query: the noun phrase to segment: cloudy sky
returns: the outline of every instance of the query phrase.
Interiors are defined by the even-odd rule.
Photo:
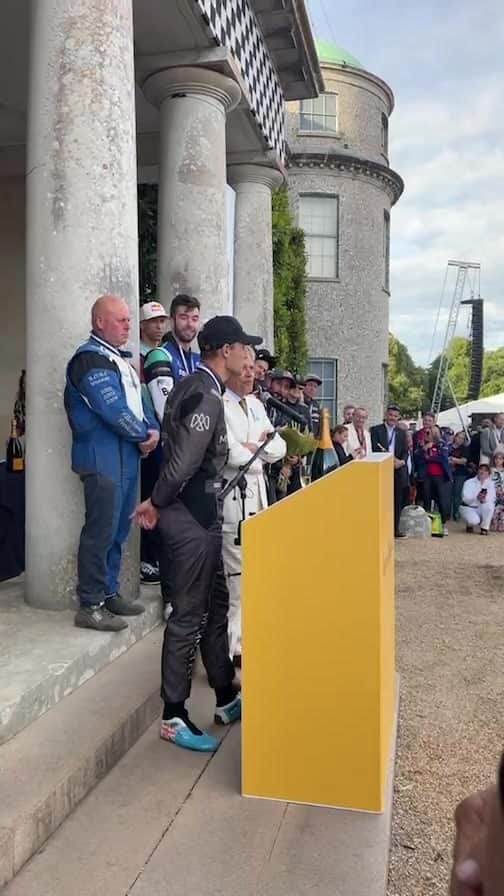
[[[354,0],[348,4],[331,0],[307,0],[317,38],[331,39],[354,54],[367,69],[383,77],[395,92],[396,106],[390,125],[390,163],[405,179],[406,189],[392,216],[392,284],[391,329],[408,347],[416,362],[424,364],[428,361],[437,310],[448,258],[481,262],[481,292],[486,304],[486,348],[504,347],[504,97],[504,7],[499,0],[424,0],[423,4],[409,0]],[[459,320],[458,334],[467,335],[468,318],[465,310]],[[437,352],[445,330],[441,325],[434,348]],[[449,281],[445,301],[451,299],[453,283]]]

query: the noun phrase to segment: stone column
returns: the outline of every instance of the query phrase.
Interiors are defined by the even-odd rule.
[[[79,479],[70,471],[70,434],[63,407],[65,367],[76,346],[89,334],[91,305],[98,295],[108,292],[122,295],[131,305],[133,338],[137,340],[138,273],[136,158],[132,0],[38,0],[32,6],[27,192],[27,557],[26,600],[34,606],[56,609],[68,607],[74,597],[76,549],[84,515]],[[125,591],[131,594],[138,586],[138,557],[130,562]]]
[[[275,168],[254,164],[236,164],[228,167],[228,182],[236,192],[234,251],[234,313],[248,333],[262,335],[265,347],[274,350],[273,269],[272,222],[272,190],[277,188],[283,183],[283,175]]]
[[[160,301],[167,307],[178,292],[193,294],[201,299],[203,319],[228,311],[227,219],[226,200],[226,114],[238,104],[241,94],[238,85],[228,77],[205,68],[182,67],[166,69],[149,76],[143,86],[147,99],[161,110],[161,157],[159,187],[158,290]]]

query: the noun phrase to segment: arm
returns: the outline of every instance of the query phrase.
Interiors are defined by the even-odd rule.
[[[222,410],[220,400],[210,394],[199,391],[187,394],[181,400],[176,419],[177,427],[169,442],[168,451],[162,466],[160,475],[153,491],[151,501],[155,508],[166,507],[174,501],[183,486],[199,469],[212,438]]]
[[[489,458],[491,457],[490,438],[490,429],[482,429],[480,437],[480,454],[485,456]]]
[[[477,495],[480,489],[478,481],[476,484],[474,480],[466,480],[463,487],[462,496],[463,503],[469,506],[474,507],[478,507],[479,503],[477,499]]]
[[[130,409],[125,399],[120,376],[116,365],[103,355],[91,351],[81,353],[74,358],[69,371],[70,379],[90,408],[102,421],[120,437],[128,441],[139,443],[147,441],[149,437],[148,426],[144,420],[139,420]]]
[[[161,423],[163,419],[165,406],[167,398],[173,388],[174,382],[171,357],[165,349],[157,348],[147,353],[144,363],[144,375],[146,384],[150,395],[157,419]]]
[[[261,454],[261,459],[266,463],[275,463],[283,459],[285,456],[287,449],[284,439],[277,433],[272,440],[266,444]],[[264,433],[272,433],[274,429],[262,404],[259,402],[253,405],[259,419],[258,422],[260,427]]]
[[[408,449],[406,433],[400,430],[401,435],[399,445],[397,442],[397,432],[396,435],[396,458],[405,462],[407,461],[408,455]]]

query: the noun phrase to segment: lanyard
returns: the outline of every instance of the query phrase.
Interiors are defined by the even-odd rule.
[[[193,356],[191,351],[189,351],[189,365],[185,353],[179,344],[178,341],[174,340],[177,347],[178,353],[187,375],[189,375],[194,372],[195,369]]]
[[[222,394],[222,390],[221,385],[219,381],[213,372],[209,368],[202,364],[201,363],[198,369],[203,371],[209,375],[213,380],[217,388],[220,396]]]

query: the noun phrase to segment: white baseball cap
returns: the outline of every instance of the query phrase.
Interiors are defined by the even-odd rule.
[[[140,322],[146,321],[162,317],[167,318],[168,316],[164,308],[160,303],[154,301],[143,304],[140,309]]]

